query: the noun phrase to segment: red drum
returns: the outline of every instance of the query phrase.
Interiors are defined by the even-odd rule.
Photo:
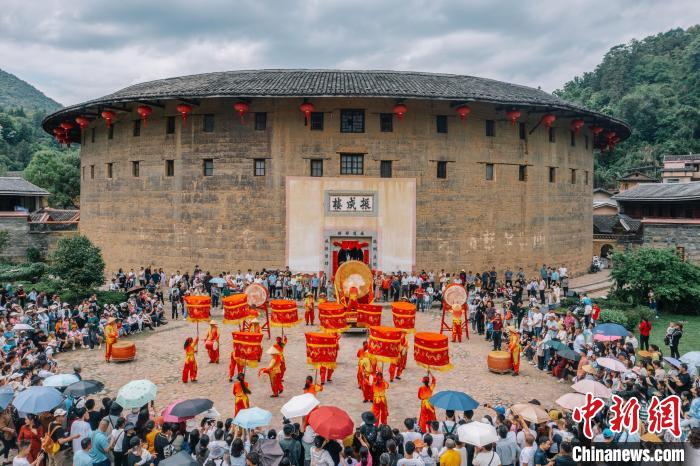
[[[208,296],[198,296],[190,295],[184,297],[188,315],[188,321],[193,322],[200,322],[209,321],[210,319],[211,298]]]
[[[302,321],[298,316],[298,310],[296,302],[292,300],[271,300],[270,302],[271,314],[270,325],[274,327],[291,327],[296,325]]]
[[[487,363],[488,367],[491,372],[500,373],[507,373],[511,371],[513,367],[510,353],[505,351],[490,351],[487,357]]]
[[[392,305],[392,313],[394,326],[407,332],[411,333],[415,332],[415,325],[416,307],[414,304],[407,302],[394,302]]]
[[[243,293],[226,296],[222,301],[224,310],[224,315],[223,324],[239,324],[249,317],[251,313],[251,311],[247,301],[247,295]]]
[[[262,345],[263,333],[237,332],[232,332],[234,353],[234,358],[245,360],[248,366],[256,368],[262,356]]]
[[[116,342],[112,347],[112,360],[118,362],[124,362],[131,361],[135,359],[136,352],[136,348],[134,342]]]
[[[382,306],[374,304],[359,304],[357,307],[357,327],[366,327],[379,326],[381,325],[382,311]]]
[[[320,326],[321,330],[331,333],[337,333],[344,332],[348,327],[346,311],[344,306],[335,302],[326,302],[318,304]]]
[[[429,370],[447,371],[452,369],[453,367],[449,359],[449,347],[448,336],[437,333],[424,332],[419,332],[414,335],[414,359],[418,365]]]
[[[394,362],[399,358],[401,350],[401,341],[405,331],[392,327],[374,326],[370,328],[370,333],[368,345],[368,353],[375,356],[377,360],[384,362]]]
[[[336,363],[339,346],[337,337],[333,334],[314,332],[305,333],[306,341],[306,347],[307,363],[317,368],[324,367],[333,369],[336,367]]]

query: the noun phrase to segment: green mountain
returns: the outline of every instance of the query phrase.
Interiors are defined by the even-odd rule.
[[[48,113],[52,112],[62,107],[62,105],[48,97],[33,86],[13,75],[0,69],[0,107],[7,108],[22,108],[26,111],[31,112],[40,111]]]
[[[700,153],[700,26],[696,25],[685,30],[677,29],[612,47],[594,71],[588,72],[566,83],[562,89],[555,91],[558,96],[627,121],[632,127],[631,137],[618,145],[614,151],[601,153],[596,157],[595,186],[611,188],[615,186],[615,180],[629,170],[641,167],[651,175],[658,174],[664,154]]]

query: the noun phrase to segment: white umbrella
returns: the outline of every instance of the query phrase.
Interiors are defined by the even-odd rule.
[[[14,325],[12,329],[14,331],[19,331],[34,330],[34,328],[30,325],[22,323],[17,323],[19,324]]]
[[[307,393],[306,394],[295,396],[282,406],[281,412],[284,417],[288,419],[305,416],[321,403],[313,394]]]
[[[471,422],[471,423],[460,425],[457,430],[457,433],[459,441],[465,443],[480,447],[497,442],[498,436],[495,427],[489,424],[478,422]]]
[[[579,393],[567,393],[556,400],[556,403],[564,408],[569,410],[573,410],[578,407],[586,405],[586,395]]]
[[[49,387],[66,387],[81,380],[74,374],[65,373],[63,374],[59,374],[48,377],[43,381],[43,385]]]
[[[601,366],[616,372],[627,372],[627,367],[619,360],[607,357],[597,358],[596,361],[600,367]]]
[[[579,381],[570,387],[580,394],[584,394],[590,393],[594,396],[600,398],[606,398],[608,399],[612,397],[612,391],[600,382],[593,380],[585,379]]]
[[[117,395],[116,403],[126,409],[133,408],[139,408],[154,400],[157,394],[157,386],[148,380],[143,379],[141,380],[135,380],[128,383],[120,388]]]
[[[680,361],[688,365],[688,371],[691,376],[695,376],[697,372],[697,367],[700,366],[700,351],[691,351],[681,356]]]

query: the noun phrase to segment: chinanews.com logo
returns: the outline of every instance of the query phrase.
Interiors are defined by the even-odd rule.
[[[638,443],[636,444],[627,444],[613,447],[609,446],[595,447],[576,446],[572,448],[572,459],[578,464],[636,464],[643,463],[684,464],[685,460],[685,451],[679,443],[677,448],[662,448],[656,449],[640,448]]]

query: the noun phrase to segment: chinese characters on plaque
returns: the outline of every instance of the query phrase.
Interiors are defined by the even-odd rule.
[[[329,194],[329,200],[328,204],[330,212],[345,213],[373,213],[375,208],[374,203],[374,194]]]

